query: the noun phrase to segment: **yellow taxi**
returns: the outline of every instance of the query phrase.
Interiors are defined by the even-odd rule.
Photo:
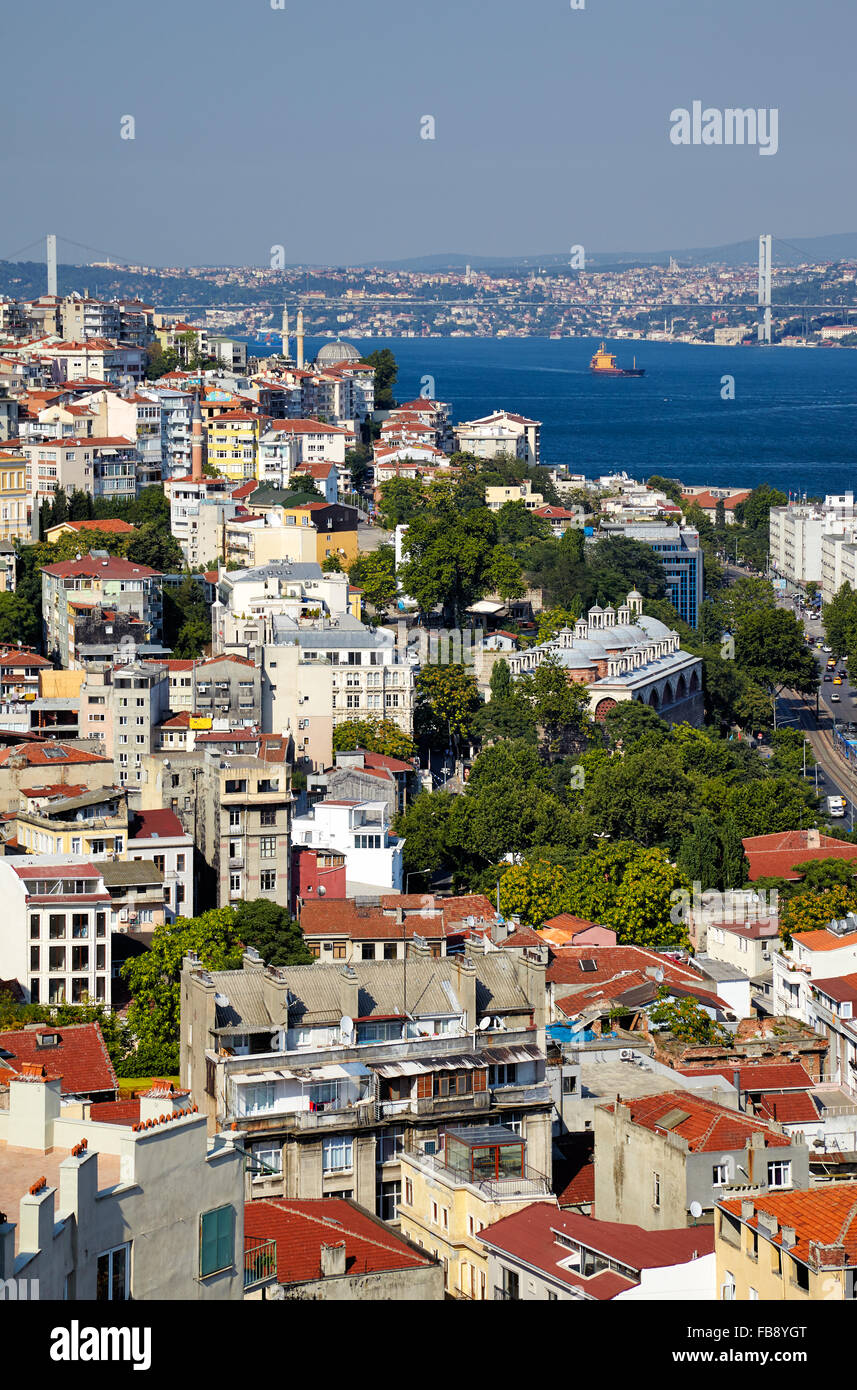
[[[842,677],[837,675],[838,676],[834,676],[833,683],[835,685],[841,685],[843,682]]]

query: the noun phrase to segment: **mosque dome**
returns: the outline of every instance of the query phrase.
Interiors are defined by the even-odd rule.
[[[343,340],[334,340],[324,345],[317,354],[316,362],[320,365],[331,365],[342,362],[356,362],[361,360],[361,354],[354,345]]]

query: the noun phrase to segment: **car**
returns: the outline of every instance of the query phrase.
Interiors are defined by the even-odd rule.
[[[823,680],[826,682],[831,681],[832,683],[833,677],[830,672],[826,672],[823,677]]]
[[[833,685],[841,685],[843,682],[841,675],[838,674],[833,677]]]
[[[837,693],[833,693],[830,698],[831,698],[831,703],[841,702],[841,696]]]
[[[830,653],[833,649],[828,645],[823,645],[822,647],[822,651],[826,653]]]

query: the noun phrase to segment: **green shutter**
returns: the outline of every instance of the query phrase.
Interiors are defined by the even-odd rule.
[[[201,1219],[200,1248],[200,1274],[204,1277],[232,1266],[234,1248],[233,1225],[233,1210],[230,1205],[202,1214]]]

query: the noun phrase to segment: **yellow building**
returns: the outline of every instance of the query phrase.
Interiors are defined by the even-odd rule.
[[[64,854],[102,857],[106,854],[125,856],[128,839],[128,816],[126,791],[115,788],[103,787],[95,791],[83,791],[69,798],[39,796],[34,792],[20,792],[20,806],[15,814],[13,834],[20,849],[27,854]]]
[[[330,556],[339,556],[344,569],[348,567],[358,554],[357,510],[338,504],[313,502],[283,506],[283,523],[286,528],[294,527],[311,528],[315,531],[316,549],[315,559],[320,565]]]
[[[239,483],[255,479],[257,475],[259,417],[249,412],[235,410],[225,412],[209,420],[207,427],[207,455],[209,463],[214,466],[219,474]]]
[[[810,1189],[780,1194],[767,1193],[721,1201],[715,1205],[715,1241],[718,1299],[722,1301],[853,1301],[857,1292],[857,1182],[836,1182]]]
[[[28,518],[27,459],[16,450],[4,451],[0,452],[0,540],[12,541],[19,537],[30,538],[30,524]]]
[[[398,1210],[402,1233],[443,1261],[446,1291],[454,1297],[481,1300],[493,1297],[488,1285],[488,1259],[478,1233],[491,1224],[536,1202],[556,1202],[545,1176],[526,1167],[526,1141],[512,1130],[498,1125],[446,1130],[441,1153],[401,1152],[402,1187]]]

